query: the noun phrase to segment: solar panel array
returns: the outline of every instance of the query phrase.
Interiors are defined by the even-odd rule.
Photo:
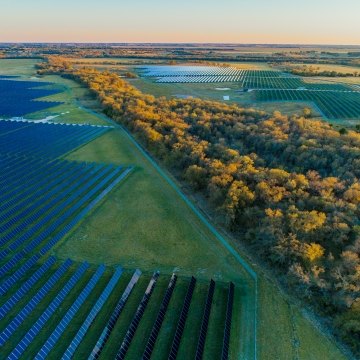
[[[16,346],[9,356],[9,359],[17,359],[24,353],[27,348],[32,342],[62,303],[68,294],[73,288],[84,274],[89,266],[87,263],[82,263],[79,267],[73,276],[69,280],[56,296],[52,302],[48,306],[26,334]]]
[[[152,358],[154,348],[163,323],[166,318],[177,282],[177,276],[173,274],[164,293],[157,316],[148,334],[136,331],[147,310],[148,303],[159,277],[159,271],[153,274],[127,328],[126,333],[119,339],[118,331],[113,331],[119,322],[124,321],[119,319],[123,311],[129,311],[125,306],[128,301],[133,290],[141,275],[140,269],[135,271],[116,305],[111,305],[113,308],[106,319],[99,317],[101,310],[109,305],[109,299],[117,285],[123,273],[122,267],[116,267],[94,304],[85,311],[83,309],[90,296],[100,284],[105,274],[105,266],[101,265],[93,270],[86,262],[81,264],[74,269],[74,263],[69,259],[62,263],[56,262],[53,257],[49,257],[42,266],[38,266],[37,277],[50,272],[45,282],[13,316],[10,311],[13,307],[4,307],[3,317],[8,325],[0,333],[0,346],[13,347],[6,358],[14,360],[24,357],[37,359],[58,358],[65,360],[81,358],[97,359],[101,356],[107,358],[108,353],[103,354],[104,347],[121,343],[115,358],[122,359],[129,355],[128,351],[134,337],[139,336],[147,340],[144,344],[144,348],[138,348],[131,350],[144,360]],[[177,321],[168,358],[173,360],[177,356],[197,281],[192,277],[188,283],[188,287],[183,300],[183,304]],[[206,336],[214,293],[215,283],[212,279],[208,288],[208,294],[203,309],[203,317],[196,320],[202,323],[198,336],[195,357],[200,360],[203,356]],[[223,355],[229,347],[233,297],[233,284],[229,289],[227,310],[224,325]],[[83,348],[81,353],[77,352],[84,339],[89,343],[89,336],[96,321],[98,327],[107,320],[92,352],[89,347]],[[15,344],[13,340],[18,331],[21,335]],[[20,287],[9,299],[19,295]],[[61,316],[54,322],[55,314],[60,312]],[[30,275],[28,285],[34,281],[34,277]],[[72,301],[67,300],[71,293]],[[59,347],[64,349],[59,354]],[[97,341],[92,337],[91,342]],[[112,304],[115,298],[113,293]],[[82,319],[77,319],[79,314]],[[113,341],[108,341],[111,336]],[[168,333],[169,339],[172,333]],[[68,305],[64,306],[66,300]],[[34,356],[29,355],[34,352]]]
[[[325,117],[329,119],[360,119],[360,91],[336,91],[307,89],[299,90],[291,90],[274,89],[270,90],[257,90],[255,94],[257,101],[278,101],[313,102]]]
[[[21,286],[0,308],[0,319],[4,317],[10,310],[12,308],[28,293],[35,284],[39,281],[55,262],[55,257],[51,256],[46,261],[28,280],[24,282]]]
[[[45,123],[39,123],[20,121],[6,121],[2,120],[0,128],[0,154],[24,155],[42,158],[55,158],[63,155],[89,142],[109,130],[109,127],[90,125],[85,125]]]
[[[72,262],[69,259],[63,263],[41,288],[31,299],[18,313],[15,317],[7,326],[0,335],[0,344],[2,347],[9,338],[25,320],[39,304],[43,298],[47,295],[69,268]]]
[[[36,81],[19,81],[14,77],[0,75],[0,116],[13,117],[17,117],[45,109],[62,104],[61,102],[47,101],[35,101],[35,99],[41,98],[59,93],[61,92],[61,90],[55,89],[49,89],[50,83]]]
[[[141,68],[142,72],[141,75],[145,77],[154,77],[158,83],[212,83],[235,82],[239,83],[240,86],[245,87],[252,83],[256,83],[256,80],[261,80],[265,83],[261,86],[265,86],[266,83],[272,83],[287,84],[296,83],[297,78],[290,74],[278,71],[264,70],[248,70],[231,67],[201,66],[160,66],[154,65]]]
[[[81,306],[88,297],[96,285],[103,274],[105,270],[105,266],[101,265],[91,278],[77,298],[68,310],[62,319],[58,324],[38,353],[35,357],[36,360],[41,360],[46,358],[67,328],[72,320],[79,310]]]

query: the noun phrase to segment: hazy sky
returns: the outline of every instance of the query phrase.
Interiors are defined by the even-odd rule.
[[[355,44],[360,45],[360,0],[179,0],[175,1],[171,0],[0,0],[0,42],[23,42],[27,41],[44,42],[207,42],[252,43]]]

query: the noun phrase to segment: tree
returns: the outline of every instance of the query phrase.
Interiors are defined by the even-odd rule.
[[[315,230],[323,226],[326,220],[326,214],[315,210],[309,211],[301,211],[297,209],[294,205],[291,205],[288,210],[287,216],[289,223],[290,229],[296,233],[299,232],[303,232],[307,233]]]
[[[303,116],[307,119],[311,118],[313,114],[312,115],[312,111],[311,108],[307,107],[306,106],[303,110]]]
[[[227,196],[225,202],[225,207],[227,215],[229,220],[234,221],[241,210],[245,208],[254,201],[255,195],[243,181],[239,181],[235,180],[231,185],[228,191]]]
[[[207,170],[197,165],[192,165],[190,166],[189,166],[185,173],[184,177],[191,185],[195,190],[201,190],[206,187],[207,181]]]
[[[311,244],[306,244],[304,245],[303,256],[304,260],[311,263],[317,261],[323,257],[324,253],[324,248],[320,245],[316,243],[309,243]]]

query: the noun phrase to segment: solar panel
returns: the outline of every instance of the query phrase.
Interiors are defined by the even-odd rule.
[[[142,359],[145,360],[150,360],[152,352],[162,325],[171,297],[177,281],[177,277],[174,273],[170,280],[159,311],[150,335],[148,339]]]
[[[229,347],[231,330],[232,316],[233,305],[234,293],[234,285],[231,281],[229,285],[228,295],[228,299],[226,312],[225,325],[224,330],[223,343],[221,359],[223,360],[227,360],[229,356]]]
[[[123,272],[122,268],[117,267],[112,277],[104,290],[93,307],[85,320],[72,341],[69,346],[66,350],[61,360],[68,360],[72,359],[77,348],[79,346],[85,335],[91,326],[96,317],[104,305],[114,288],[121,276]]]
[[[125,358],[128,349],[134,336],[138,326],[144,313],[146,308],[154,289],[157,282],[159,275],[159,271],[155,271],[150,281],[143,297],[130,324],[126,334],[115,358],[117,360],[121,360]]]
[[[173,341],[168,358],[170,360],[175,360],[177,355],[181,339],[184,329],[189,309],[193,294],[194,288],[195,288],[196,280],[194,277],[192,277],[185,297],[181,313],[178,322],[176,330]]]
[[[26,334],[13,350],[9,356],[9,359],[16,359],[20,357],[38,334],[60,305],[64,300],[67,295],[70,291],[84,274],[87,269],[90,266],[86,263],[81,264],[75,273],[71,278],[56,296],[54,300],[48,306]]]
[[[207,296],[204,312],[200,331],[197,348],[195,358],[196,360],[200,360],[203,358],[203,354],[205,346],[205,343],[208,326],[210,313],[212,304],[215,287],[215,282],[211,279]]]
[[[0,319],[4,317],[14,305],[22,299],[26,293],[30,291],[33,285],[39,281],[55,262],[55,257],[51,256],[29,279],[21,285],[21,286],[0,308]]]
[[[125,305],[130,294],[138,280],[141,275],[141,272],[138,268],[134,273],[131,279],[122,295],[113,312],[112,313],[110,318],[104,328],[99,338],[88,359],[89,360],[98,359],[112,331]]]
[[[29,259],[12,275],[0,285],[0,294],[3,295],[21,278],[25,275],[27,271],[33,267],[40,257],[40,255],[39,254],[35,254]]]
[[[86,285],[82,291],[74,302],[63,317],[49,337],[44,344],[35,357],[35,360],[40,360],[45,359],[58,341],[70,323],[73,318],[79,310],[81,306],[90,294],[103,274],[105,270],[105,265],[100,265],[95,273]]]
[[[6,327],[0,335],[0,346],[3,346],[9,338],[16,330],[20,325],[31,313],[37,306],[40,302],[49,292],[61,278],[69,268],[72,262],[70,259],[67,259],[57,270],[41,288],[30,300],[18,313]]]

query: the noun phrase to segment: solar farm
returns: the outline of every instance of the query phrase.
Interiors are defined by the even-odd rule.
[[[234,83],[234,85],[240,87],[236,91],[246,91],[252,93],[254,101],[259,102],[301,102],[314,104],[315,108],[320,111],[324,118],[331,120],[354,119],[360,119],[360,92],[358,87],[344,84],[317,82],[306,82],[303,78],[279,71],[271,70],[246,70],[229,67],[193,66],[165,66],[153,65],[140,68],[141,77],[154,78],[156,83],[164,84],[229,83]]]
[[[185,359],[190,358],[223,359],[234,358],[238,351],[238,321],[234,321],[234,303],[240,301],[233,283],[171,273],[152,272],[115,266],[93,265],[85,261],[61,260],[55,256],[55,249],[71,231],[117,187],[121,187],[123,183],[133,173],[134,167],[100,163],[65,160],[66,155],[114,130],[109,126],[73,125],[2,120],[0,124],[0,182],[1,186],[0,203],[0,350],[2,359],[138,359]],[[24,95],[23,99],[34,99],[40,94],[36,91],[31,95]],[[31,107],[27,105],[18,113],[25,114]],[[9,115],[14,116],[14,110],[7,110]]]

